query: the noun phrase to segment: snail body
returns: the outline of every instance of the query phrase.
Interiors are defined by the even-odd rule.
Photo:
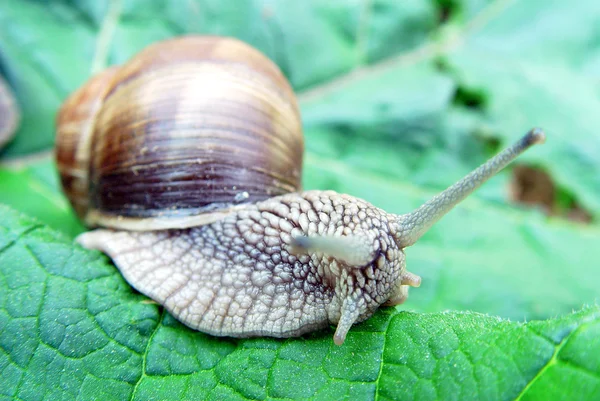
[[[416,277],[404,271],[404,253],[393,240],[389,230],[387,213],[357,199],[330,191],[307,191],[302,193],[292,193],[249,205],[211,224],[179,230],[139,231],[118,231],[98,230],[82,235],[80,241],[85,247],[99,249],[111,256],[128,282],[165,306],[171,313],[188,326],[210,334],[240,337],[263,335],[282,337],[296,336],[340,322],[343,314],[347,323],[339,325],[335,341],[341,343],[352,323],[366,319],[395,294],[404,300],[406,292],[402,286]],[[362,247],[359,259],[348,254],[335,258],[325,254],[296,249],[295,238],[328,237],[360,238],[356,246]]]
[[[403,215],[390,214],[358,198],[330,191],[302,191],[300,186],[303,144],[299,111],[291,88],[275,65],[255,50],[235,39],[191,36],[153,44],[122,67],[115,67],[100,75],[66,101],[58,117],[57,159],[64,188],[78,214],[95,230],[84,233],[77,240],[85,247],[106,252],[131,285],[164,306],[172,315],[190,327],[213,335],[240,337],[261,336],[286,337],[295,336],[336,324],[335,344],[342,344],[352,324],[369,318],[382,305],[398,305],[405,301],[410,286],[419,287],[420,278],[406,270],[404,248],[415,243],[439,218],[528,147],[545,139],[541,130],[533,130],[509,148],[413,212]]]

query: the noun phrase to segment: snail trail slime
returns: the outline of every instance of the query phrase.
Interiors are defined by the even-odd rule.
[[[411,213],[392,215],[360,199],[331,191],[301,191],[303,140],[299,109],[292,88],[275,64],[255,49],[233,38],[186,36],[153,44],[122,66],[110,68],[96,76],[66,100],[57,118],[57,161],[64,189],[77,213],[92,230],[77,238],[84,247],[105,251],[132,286],[164,306],[175,318],[192,328],[218,336],[246,337],[257,336],[290,337],[337,324],[333,341],[342,345],[351,326],[370,317],[381,305],[399,305],[407,299],[409,287],[419,287],[421,278],[406,270],[404,249],[417,241],[442,216],[531,145],[545,141],[544,133],[538,128]]]

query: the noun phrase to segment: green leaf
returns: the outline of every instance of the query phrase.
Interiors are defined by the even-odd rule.
[[[9,155],[21,155],[49,149],[54,142],[54,116],[63,99],[87,78],[94,47],[94,33],[84,17],[75,9],[58,2],[40,3],[9,0],[0,3],[0,61],[9,81],[12,85],[19,105],[22,110],[21,126],[15,138],[8,146],[5,152]]]
[[[314,0],[310,2],[276,2],[260,5],[251,2],[226,4],[185,0],[141,2],[133,0],[102,2],[78,1],[68,3],[56,1],[44,2],[5,0],[0,5],[0,47],[2,54],[0,61],[23,109],[23,123],[15,139],[3,153],[8,156],[16,156],[51,148],[54,142],[54,120],[57,109],[68,94],[84,83],[88,76],[109,64],[121,64],[150,43],[182,33],[197,33],[235,36],[258,48],[278,64],[296,89],[314,85],[349,71],[361,63],[380,60],[391,52],[405,51],[422,44],[435,26],[436,9],[434,5],[412,0],[399,4],[392,0],[380,1],[376,7],[358,7],[342,1],[334,5]]]
[[[57,173],[54,162],[49,160],[44,160],[26,165],[0,168],[0,182],[2,186],[0,193],[0,203],[16,208],[23,212],[36,217],[49,226],[73,237],[84,231],[84,227],[78,219],[67,200],[61,192]]]
[[[45,398],[54,400],[79,398],[138,399],[303,399],[312,397],[322,399],[513,399],[517,396],[527,399],[551,398],[588,399],[600,390],[600,363],[589,355],[600,353],[600,308],[596,306],[546,322],[517,323],[470,312],[419,314],[386,309],[351,331],[345,344],[340,347],[333,345],[331,330],[286,340],[264,338],[241,340],[216,338],[185,328],[158,306],[132,290],[104,256],[73,245],[55,232],[5,207],[0,207],[0,367],[5,382],[0,391],[4,396],[25,399]]]
[[[572,4],[557,0],[542,2],[505,2],[504,7],[497,7],[486,25],[466,38],[464,45],[449,55],[448,60],[451,76],[455,76],[461,87],[482,93],[484,99],[481,109],[471,111],[478,120],[477,127],[512,141],[517,138],[523,127],[544,126],[548,132],[549,139],[545,147],[524,157],[549,172],[557,183],[576,195],[579,201],[596,217],[600,216],[600,160],[597,156],[600,152],[600,136],[597,129],[600,125],[600,98],[597,85],[600,68],[600,44],[591,40],[600,25],[600,2],[582,1]]]

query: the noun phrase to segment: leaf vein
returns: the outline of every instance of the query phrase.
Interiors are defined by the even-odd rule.
[[[568,341],[577,331],[591,323],[589,320],[587,322],[583,322],[580,324],[567,334],[563,338],[560,343],[555,346],[555,350],[553,354],[547,362],[536,374],[527,384],[518,395],[515,399],[515,401],[519,401],[529,390],[537,380],[541,378],[546,371],[553,365],[559,361],[558,356],[563,347],[567,344]]]
[[[166,309],[162,307],[161,313],[157,321],[156,326],[148,339],[142,358],[142,369],[139,379],[136,381],[130,400],[134,400],[138,389],[141,382],[146,377],[147,361],[149,351],[154,337],[159,330],[162,325],[163,320],[166,313]]]

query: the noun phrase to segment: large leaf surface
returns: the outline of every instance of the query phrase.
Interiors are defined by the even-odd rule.
[[[183,327],[156,305],[135,294],[114,268],[98,253],[76,247],[56,233],[4,207],[0,207],[0,284],[4,288],[0,300],[0,370],[5,383],[0,389],[2,395],[23,399],[212,399],[298,399],[314,397],[322,399],[453,399],[537,399],[552,398],[587,399],[600,391],[600,363],[589,356],[600,354],[600,307],[591,307],[559,319],[518,323],[470,312],[419,314],[386,309],[353,330],[342,347],[333,346],[330,332],[322,332],[291,340],[265,339],[236,340],[215,338]]]

